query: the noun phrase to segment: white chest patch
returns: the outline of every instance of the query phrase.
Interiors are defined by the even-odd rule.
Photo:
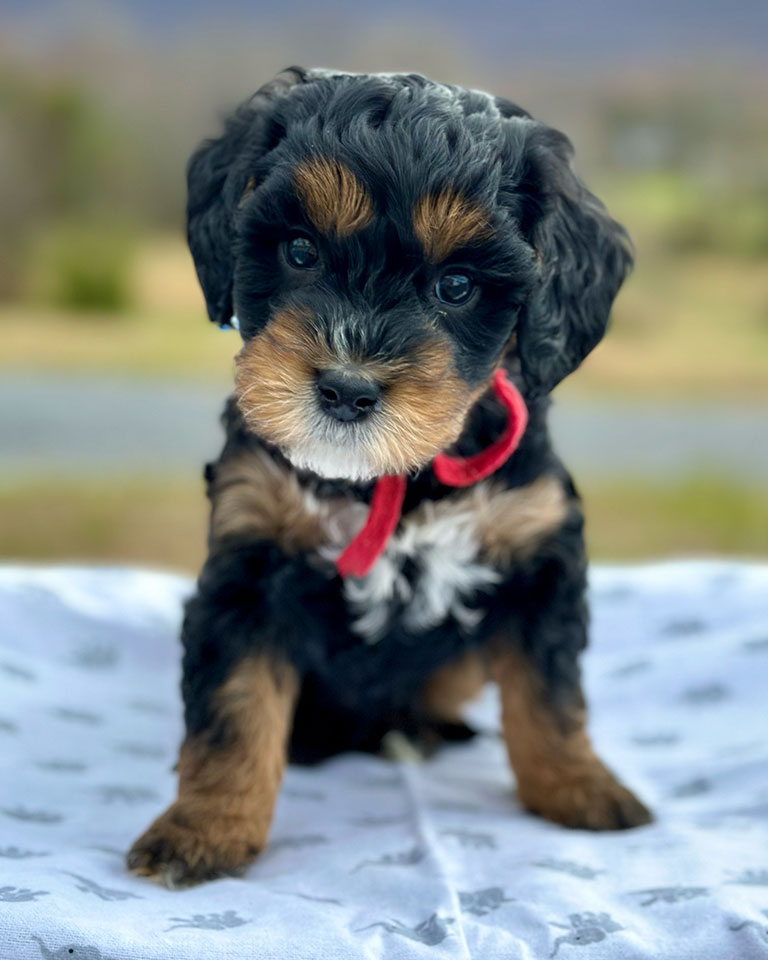
[[[421,633],[453,616],[466,630],[474,629],[484,614],[472,604],[476,594],[499,581],[500,575],[491,565],[478,561],[479,545],[473,511],[458,504],[451,511],[437,510],[434,503],[428,501],[403,522],[402,528],[389,542],[384,552],[366,578],[349,578],[343,587],[353,618],[352,628],[368,643],[376,642],[384,634],[392,616],[397,614],[410,632]]]
[[[543,475],[529,485],[510,489],[485,481],[438,501],[426,500],[405,517],[367,577],[346,579],[343,587],[352,620],[352,627],[368,644],[380,640],[395,617],[414,635],[429,630],[452,616],[467,632],[477,626],[485,613],[478,606],[478,595],[488,591],[503,578],[501,572],[517,560],[531,555],[543,538],[556,531],[566,517],[568,505],[563,485],[555,476]],[[333,562],[365,522],[367,506],[342,500],[324,501],[320,515],[327,542],[319,550],[325,559]]]

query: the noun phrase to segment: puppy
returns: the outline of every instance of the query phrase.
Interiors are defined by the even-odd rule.
[[[548,394],[602,339],[615,295],[633,262],[628,236],[572,172],[570,141],[507,100],[409,75],[355,75],[291,68],[261,89],[229,118],[223,135],[202,145],[188,164],[188,239],[211,320],[225,328],[235,318],[242,337],[234,391],[222,416],[227,436],[221,457],[205,471],[211,508],[209,554],[185,614],[183,678],[186,736],[180,751],[178,800],[137,840],[127,858],[131,870],[180,886],[244,869],[264,847],[286,759],[312,762],[344,750],[376,750],[393,729],[428,744],[471,735],[461,721],[461,705],[489,678],[499,684],[504,738],[522,806],[558,824],[596,830],[625,828],[649,822],[649,812],[594,755],[587,733],[577,659],[587,643],[586,566],[578,492],[552,449],[547,426]]]

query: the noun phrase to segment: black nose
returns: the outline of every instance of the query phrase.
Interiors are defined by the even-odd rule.
[[[369,380],[339,371],[328,370],[320,373],[317,380],[317,385],[321,408],[329,415],[341,421],[349,422],[363,419],[378,407],[381,391],[377,384]]]

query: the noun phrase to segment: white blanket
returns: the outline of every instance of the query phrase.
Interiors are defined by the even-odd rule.
[[[621,834],[571,832],[524,814],[515,803],[491,690],[474,712],[488,733],[469,745],[451,747],[421,766],[350,754],[315,769],[292,768],[287,772],[268,849],[244,879],[227,879],[175,893],[126,874],[124,850],[174,796],[173,760],[180,737],[178,624],[181,602],[191,583],[180,577],[130,570],[0,568],[0,960],[84,960],[182,958],[277,960],[360,958],[499,958],[739,960],[768,957],[768,566],[715,563],[681,563],[592,570],[593,643],[584,661],[594,740],[601,754],[656,811],[655,825]]]

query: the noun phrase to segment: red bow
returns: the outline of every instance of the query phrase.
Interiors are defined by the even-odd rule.
[[[504,431],[498,439],[484,450],[470,457],[452,457],[440,452],[434,459],[433,468],[437,479],[446,486],[463,487],[468,486],[492,474],[508,459],[517,447],[527,425],[528,415],[524,400],[503,369],[494,372],[491,386],[496,397],[507,410],[508,418]],[[400,519],[407,483],[406,475],[385,475],[376,481],[368,517],[363,527],[336,560],[336,568],[341,577],[363,577],[368,573],[385,548]]]

